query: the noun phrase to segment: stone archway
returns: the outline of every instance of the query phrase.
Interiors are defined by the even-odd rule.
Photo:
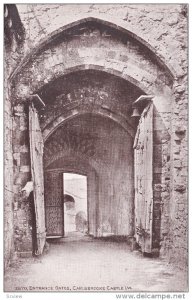
[[[96,164],[92,164],[87,160],[86,156],[82,157],[82,155],[78,155],[74,151],[72,155],[67,155],[66,150],[63,146],[60,155],[58,155],[55,152],[53,143],[50,141],[50,146],[53,152],[50,152],[46,157],[46,149],[45,152],[44,161],[45,173],[45,177],[47,173],[51,174],[55,174],[59,179],[62,183],[62,177],[63,173],[74,173],[81,174],[87,176],[87,191],[88,213],[88,222],[89,226],[88,231],[90,235],[94,236],[98,235],[97,234],[96,230],[98,221],[97,218],[98,217],[95,213],[97,210],[98,203],[97,199],[98,191],[98,175],[96,171]],[[63,193],[63,187],[61,183],[60,188],[60,192]],[[61,220],[60,229],[63,224],[63,220]],[[50,147],[46,144],[45,144],[45,149]],[[60,207],[62,214],[62,208],[63,210],[62,204]],[[46,190],[46,181],[45,183],[45,190]],[[52,137],[54,139],[54,133]],[[49,143],[48,139],[46,143]],[[47,182],[47,185],[49,185],[49,182]],[[63,233],[61,231],[61,236]],[[46,203],[46,196],[45,201]],[[60,203],[61,205],[61,198]]]
[[[41,128],[45,143],[62,127],[79,117],[89,114],[105,117],[106,120],[115,122],[116,126],[121,126],[133,138],[136,131],[136,124],[130,119],[133,102],[141,95],[150,93],[154,95],[154,102],[158,113],[155,118],[155,131],[158,139],[157,144],[159,158],[162,160],[162,150],[166,156],[169,150],[162,145],[162,137],[170,130],[171,94],[172,76],[167,68],[145,44],[138,38],[123,30],[106,24],[101,24],[99,20],[84,20],[78,24],[72,24],[52,37],[47,42],[40,45],[33,54],[27,58],[22,66],[12,77],[12,82],[15,103],[26,101],[30,94],[37,93],[43,100],[46,108],[39,110]],[[116,229],[117,234],[133,235],[133,197],[129,209],[130,220],[129,231]],[[114,198],[113,184],[110,183],[110,197]],[[120,211],[126,210],[120,200]],[[160,167],[160,175],[164,172],[165,165]],[[102,228],[95,228],[93,232],[102,232]],[[59,156],[58,146],[55,142],[55,151]],[[105,220],[105,215],[101,221],[109,224],[109,220]],[[157,185],[162,179],[157,174]],[[123,188],[124,197],[128,190]],[[158,174],[159,168],[157,167],[154,172]],[[118,219],[116,216],[117,226],[122,227],[118,224]],[[92,158],[92,163],[97,165]],[[129,151],[133,154],[131,147]],[[128,222],[126,218],[125,227]]]

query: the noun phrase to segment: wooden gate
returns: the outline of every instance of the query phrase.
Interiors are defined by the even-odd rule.
[[[38,113],[32,102],[29,107],[29,127],[30,147],[31,169],[33,185],[34,204],[35,208],[36,222],[37,248],[36,253],[38,255],[42,254],[43,250],[46,240],[45,221],[44,200],[44,188],[43,165],[43,140],[39,122]]]
[[[135,187],[135,235],[137,243],[141,246],[142,252],[151,253],[152,249],[152,233],[153,211],[153,186],[152,188],[153,181],[153,103],[150,103],[144,110],[141,116],[137,130],[134,143],[134,153]]]
[[[64,236],[64,219],[63,198],[63,173],[61,173],[54,171],[46,171],[45,174],[45,208],[46,222],[46,226],[47,236],[50,237],[50,236],[59,237]]]

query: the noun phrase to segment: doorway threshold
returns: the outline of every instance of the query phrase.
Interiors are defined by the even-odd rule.
[[[47,236],[46,239],[51,239],[58,238],[62,238],[64,236],[61,235],[57,235],[59,236]]]
[[[60,241],[63,242],[73,242],[88,241],[93,241],[93,237],[92,237],[88,235],[77,235],[75,236],[66,236],[61,238]]]

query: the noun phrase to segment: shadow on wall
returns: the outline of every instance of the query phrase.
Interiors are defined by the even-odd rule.
[[[36,223],[36,219],[35,208],[33,192],[31,192],[29,196],[30,209],[31,213],[31,218],[29,222],[29,225],[31,225],[32,235],[32,251],[33,257],[36,253],[37,249],[37,240]]]

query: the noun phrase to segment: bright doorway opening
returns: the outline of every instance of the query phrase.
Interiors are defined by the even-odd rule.
[[[63,197],[64,201],[63,200],[64,210],[64,237],[75,236],[83,236],[88,234],[88,220],[87,197],[87,176],[82,175],[74,173],[63,173],[63,184],[64,188],[63,189],[64,193]]]

